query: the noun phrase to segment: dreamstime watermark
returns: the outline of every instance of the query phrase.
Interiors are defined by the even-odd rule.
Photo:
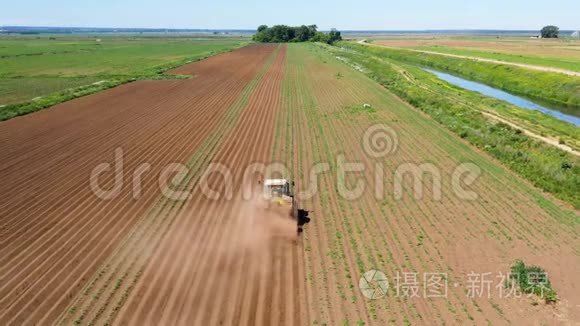
[[[397,152],[399,145],[399,141],[398,134],[390,127],[384,124],[377,124],[368,128],[365,132],[362,139],[362,146],[366,155],[373,158],[384,158]]]
[[[399,150],[399,136],[395,130],[383,123],[372,126],[365,131],[361,141],[362,151],[366,157],[359,161],[348,161],[345,154],[337,154],[332,162],[319,162],[312,165],[308,172],[308,184],[301,184],[301,188],[296,190],[295,197],[308,201],[319,193],[319,181],[326,173],[333,173],[336,184],[335,188],[342,199],[353,201],[361,198],[367,191],[372,190],[376,200],[384,200],[388,193],[385,184],[392,185],[391,194],[395,200],[402,200],[407,194],[417,200],[423,200],[428,193],[431,200],[441,201],[443,197],[443,189],[448,189],[459,199],[472,201],[478,199],[478,194],[470,189],[483,172],[478,166],[470,162],[458,164],[450,174],[448,169],[441,169],[432,163],[402,163],[388,169],[386,164]],[[192,198],[192,189],[198,189],[202,195],[212,200],[231,200],[240,192],[242,199],[252,199],[261,188],[253,186],[256,179],[263,180],[266,176],[270,177],[277,176],[281,178],[291,175],[289,168],[281,163],[267,163],[256,162],[243,167],[232,167],[219,162],[212,162],[202,171],[194,171],[181,163],[172,163],[157,170],[157,184],[163,196],[171,200],[184,201]],[[104,200],[109,200],[121,195],[126,182],[130,181],[133,199],[139,199],[143,194],[143,180],[153,169],[150,163],[142,163],[127,174],[125,170],[125,156],[122,148],[116,148],[113,162],[101,163],[94,168],[90,176],[90,186],[95,195]],[[183,186],[191,180],[195,180],[195,186]],[[444,188],[444,180],[448,186]]]
[[[94,195],[103,200],[110,200],[116,198],[121,195],[125,184],[125,157],[123,149],[118,147],[115,151],[113,163],[107,162],[98,164],[91,172],[89,180],[91,189]],[[184,201],[190,198],[190,192],[183,190],[177,190],[171,187],[181,183],[189,173],[189,169],[185,165],[178,163],[172,163],[165,166],[160,172],[158,176],[157,184],[162,194],[168,199]],[[133,199],[139,199],[143,194],[143,178],[152,168],[151,163],[142,163],[135,168],[131,174],[131,191]],[[101,179],[104,174],[113,172],[113,180],[107,179],[104,185],[101,184]],[[108,185],[112,181],[112,186]]]

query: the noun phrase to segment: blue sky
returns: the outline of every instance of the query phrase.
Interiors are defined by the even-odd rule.
[[[261,24],[282,24],[295,25],[316,23],[322,30],[334,27],[344,30],[379,29],[384,30],[421,29],[539,29],[546,24],[556,24],[562,29],[580,29],[580,0],[555,1],[547,6],[545,1],[531,0],[489,0],[481,1],[459,0],[444,0],[430,1],[408,0],[397,1],[361,0],[354,1],[338,0],[333,1],[323,0],[299,0],[280,2],[261,0],[240,1],[236,0],[213,0],[207,1],[177,0],[100,0],[87,3],[81,0],[23,0],[17,1],[3,0],[0,11],[0,25],[63,26],[88,27],[193,28],[212,28],[253,29]]]

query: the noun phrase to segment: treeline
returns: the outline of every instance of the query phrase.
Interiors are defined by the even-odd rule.
[[[307,26],[305,25],[294,27],[283,25],[277,25],[270,27],[266,25],[262,25],[258,27],[257,32],[252,39],[257,42],[268,43],[306,42],[312,41],[313,42],[320,42],[330,44],[332,44],[343,39],[340,32],[333,28],[329,33],[318,32],[317,25],[311,25]]]

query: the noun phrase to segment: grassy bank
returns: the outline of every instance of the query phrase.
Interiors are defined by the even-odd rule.
[[[386,58],[444,71],[459,75],[472,80],[481,82],[497,88],[530,98],[537,99],[559,105],[565,105],[580,110],[580,78],[556,73],[535,71],[517,67],[442,56],[434,54],[423,53],[402,49],[383,48],[378,46],[374,46],[364,49],[365,52],[382,58]],[[340,46],[359,51],[368,46],[345,42],[341,42]]]
[[[485,151],[540,188],[570,203],[576,208],[580,208],[580,195],[577,190],[577,186],[580,182],[580,159],[576,156],[528,137],[521,132],[505,124],[495,122],[486,117],[480,110],[473,108],[482,106],[481,97],[475,93],[458,89],[444,82],[435,79],[432,75],[412,66],[389,59],[382,55],[375,56],[376,48],[355,46],[348,44],[348,49],[326,47],[327,50],[372,78],[414,106],[428,114],[435,120],[472,144]],[[461,96],[450,96],[450,92],[459,92]]]

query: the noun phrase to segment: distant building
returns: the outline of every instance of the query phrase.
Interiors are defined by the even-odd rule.
[[[570,37],[576,38],[580,38],[580,31],[576,31],[570,35],[572,36]]]

